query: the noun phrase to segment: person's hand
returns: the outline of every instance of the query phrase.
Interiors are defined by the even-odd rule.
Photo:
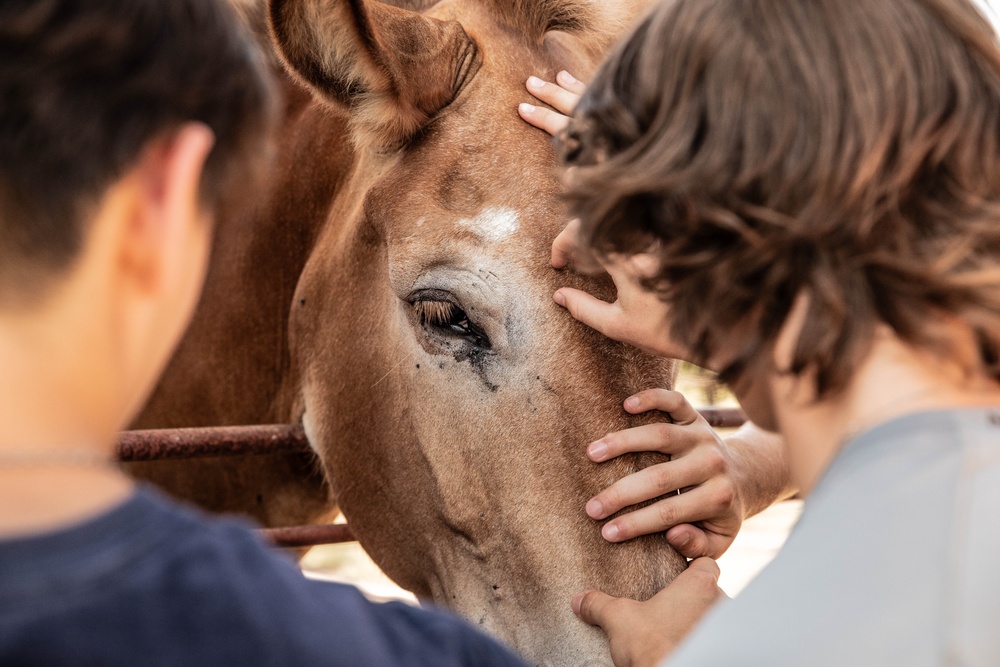
[[[574,318],[610,337],[633,345],[653,354],[677,357],[684,353],[669,340],[665,305],[658,296],[642,287],[640,280],[656,268],[656,259],[648,255],[637,255],[617,263],[602,262],[602,268],[610,274],[618,290],[618,299],[613,305],[603,302],[584,292],[568,288],[560,289],[554,296],[555,302],[566,308]],[[565,128],[574,109],[587,86],[562,70],[556,77],[556,84],[530,76],[526,85],[529,92],[555,110],[528,104],[519,104],[519,114],[526,122],[553,135]],[[568,268],[573,264],[576,252],[579,221],[571,221],[553,243],[551,261],[553,267],[559,269]]]
[[[686,358],[686,351],[670,339],[669,307],[656,293],[645,288],[642,281],[655,273],[659,261],[652,255],[642,253],[626,258],[612,257],[599,263],[612,279],[617,291],[617,301],[608,303],[582,291],[570,288],[562,288],[555,292],[553,299],[559,305],[567,309],[574,318],[610,338],[632,345],[652,354],[665,357]],[[557,237],[552,246],[551,263],[554,268],[561,269],[571,267],[575,261],[578,244],[579,221],[573,219]]]
[[[574,109],[587,86],[565,71],[560,71],[556,78],[556,83],[547,82],[533,76],[528,79],[526,85],[529,92],[538,99],[552,107],[555,111],[547,108],[525,103],[519,105],[518,110],[521,117],[530,124],[554,136],[565,128]]]
[[[657,595],[645,602],[613,597],[599,591],[590,590],[579,593],[572,600],[572,609],[584,622],[601,627],[608,637],[612,659],[616,667],[653,667],[672,652],[714,603],[724,595],[718,586],[719,569],[715,561],[707,558],[701,558],[691,562],[688,568]]]
[[[592,519],[601,520],[633,505],[658,498],[657,502],[617,517],[603,525],[602,536],[612,542],[621,542],[642,535],[666,531],[666,539],[675,549],[688,558],[707,556],[717,558],[726,551],[734,539],[746,515],[737,462],[732,453],[697,410],[679,392],[653,388],[625,399],[624,409],[633,415],[655,410],[669,414],[674,423],[663,422],[645,425],[610,434],[590,444],[587,450],[588,457],[595,462],[605,462],[626,453],[654,451],[671,455],[671,461],[654,465],[620,479],[588,502],[585,510]]]

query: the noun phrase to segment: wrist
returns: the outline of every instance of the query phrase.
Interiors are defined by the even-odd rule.
[[[744,519],[759,513],[776,502],[791,497],[796,491],[791,483],[782,440],[777,434],[765,432],[749,422],[737,431],[723,439],[733,459],[732,475],[736,492],[740,498]]]

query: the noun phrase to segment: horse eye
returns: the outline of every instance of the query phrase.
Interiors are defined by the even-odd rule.
[[[412,303],[419,317],[420,324],[425,327],[430,327],[444,335],[460,337],[480,347],[490,347],[489,340],[483,331],[471,321],[465,312],[455,304],[448,301],[418,300]]]

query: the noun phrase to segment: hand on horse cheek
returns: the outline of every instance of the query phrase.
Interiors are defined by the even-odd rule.
[[[670,455],[672,460],[626,476],[589,501],[585,509],[591,518],[601,520],[631,506],[658,499],[658,501],[609,521],[603,528],[602,535],[609,541],[620,542],[642,535],[666,531],[668,541],[687,557],[709,556],[718,557],[728,548],[740,528],[744,514],[743,503],[734,480],[735,468],[732,453],[704,419],[679,392],[656,389],[643,392],[626,400],[623,407],[632,414],[656,410],[669,414],[674,423],[664,422],[644,425],[605,436],[588,447],[588,455],[594,462],[604,462],[626,453],[653,451]]]

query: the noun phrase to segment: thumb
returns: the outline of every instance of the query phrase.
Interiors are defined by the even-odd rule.
[[[554,268],[559,269],[565,268],[570,265],[577,250],[577,238],[579,233],[580,223],[580,219],[572,219],[553,242],[551,253],[551,264]]]
[[[605,623],[609,620],[609,610],[618,599],[596,590],[586,590],[573,597],[572,604],[573,611],[581,620],[590,625],[605,627]]]
[[[712,532],[691,524],[680,524],[667,531],[666,538],[669,544],[686,558],[693,559],[705,556],[716,559],[722,556],[733,542],[733,537]]]
[[[720,554],[710,554],[710,542],[705,530],[691,524],[680,524],[673,527],[666,532],[667,542],[676,550],[687,558],[692,559],[712,555],[717,558]]]
[[[678,576],[684,576],[684,575],[701,577],[709,579],[717,584],[720,574],[720,569],[715,559],[704,557],[700,557],[690,562],[686,571]]]

